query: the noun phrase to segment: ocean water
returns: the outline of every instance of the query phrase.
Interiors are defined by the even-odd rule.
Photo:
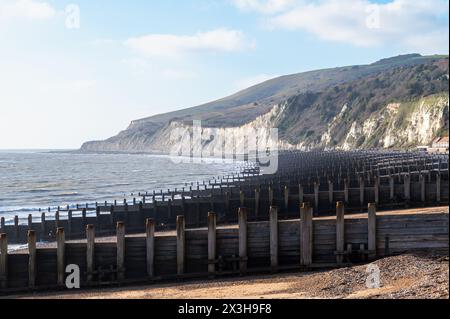
[[[139,193],[143,193],[184,187],[192,182],[207,181],[212,178],[227,175],[238,170],[239,163],[227,162],[216,163],[212,160],[206,160],[201,163],[178,163],[168,156],[161,155],[109,154],[81,154],[43,151],[0,151],[0,217],[4,216],[9,224],[17,214],[22,224],[30,213],[36,218],[40,218],[39,208],[44,209],[51,207],[53,211],[58,206],[102,202],[123,201],[124,198],[131,199]]]

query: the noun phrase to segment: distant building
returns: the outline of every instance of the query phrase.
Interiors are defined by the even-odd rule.
[[[433,153],[448,153],[449,151],[449,138],[448,136],[446,137],[442,137],[436,138],[433,142],[431,147],[429,149],[428,147],[428,152]]]

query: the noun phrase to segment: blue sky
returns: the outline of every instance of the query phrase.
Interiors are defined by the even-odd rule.
[[[122,1],[92,0],[88,1],[0,0],[0,148],[77,148],[86,140],[107,138],[122,130],[134,119],[196,105],[228,95],[248,86],[279,75],[337,66],[371,63],[379,59],[405,53],[448,54],[448,0],[394,0],[390,1],[358,0],[258,0]]]

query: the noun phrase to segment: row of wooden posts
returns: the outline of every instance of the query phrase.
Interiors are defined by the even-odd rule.
[[[300,208],[300,255],[299,266],[309,268],[313,263],[313,210],[309,203],[303,203]],[[336,262],[338,266],[343,264],[345,255],[351,253],[351,243],[346,249],[344,235],[344,221],[345,211],[343,202],[337,202],[336,209]],[[239,254],[238,258],[239,272],[244,275],[247,271],[247,208],[238,208],[239,243]],[[208,276],[216,276],[216,266],[218,262],[216,248],[217,214],[211,211],[208,215]],[[184,216],[177,216],[176,223],[176,250],[177,276],[183,277],[185,271],[186,250],[185,245],[185,221]],[[269,214],[270,242],[270,269],[275,273],[278,269],[278,207],[271,206]],[[155,257],[155,221],[151,219],[146,219],[146,253],[147,277],[150,281],[155,275],[154,267]],[[125,222],[117,222],[116,228],[117,244],[117,256],[116,265],[110,265],[116,267],[118,283],[125,280]],[[65,235],[64,228],[58,228],[56,235],[57,275],[57,285],[61,287],[65,285],[66,268],[65,255]],[[96,270],[94,262],[95,250],[95,229],[93,225],[86,225],[86,249],[87,283],[92,283]],[[361,248],[362,252],[368,256],[369,260],[376,258],[376,204],[368,204],[368,249]],[[29,289],[36,289],[36,257],[37,253],[36,234],[34,230],[28,230],[28,249],[29,259],[28,263]],[[6,234],[0,234],[0,289],[6,289],[8,285],[8,243]]]

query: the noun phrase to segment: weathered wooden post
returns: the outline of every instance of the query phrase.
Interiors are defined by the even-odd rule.
[[[348,204],[349,202],[349,186],[348,179],[344,179],[344,198],[345,204]]]
[[[345,227],[344,229],[345,221],[345,214],[344,203],[342,202],[337,202],[336,207],[336,260],[338,265],[341,265],[343,261],[343,257],[345,246],[344,248],[345,238]]]
[[[303,203],[300,209],[300,266],[310,266],[312,263],[313,235],[313,231],[312,218],[313,213],[309,203]]]
[[[0,288],[5,289],[7,288],[8,284],[8,243],[7,236],[5,233],[1,233],[0,236]]]
[[[334,187],[333,182],[332,180],[328,180],[328,184],[329,200],[329,204],[331,205],[333,203],[334,199],[333,197],[334,193]]]
[[[269,220],[270,234],[270,254],[271,268],[272,272],[276,272],[278,269],[278,211],[277,207],[272,206],[271,208],[270,206],[269,216],[270,222]]]
[[[374,179],[374,195],[375,203],[378,204],[379,204],[379,193],[380,181],[380,177],[377,175]]]
[[[246,208],[242,207],[238,209],[239,240],[239,269],[241,274],[245,274],[247,270],[247,212]]]
[[[420,182],[421,196],[421,200],[424,205],[426,201],[426,187],[425,189],[426,183],[425,185],[426,180],[425,176],[422,174],[420,174],[419,178]]]
[[[372,203],[368,204],[368,256],[370,260],[371,260],[375,259],[377,254],[376,249],[376,205]]]
[[[361,175],[359,178],[360,197],[360,201],[361,209],[364,205],[365,197],[365,182],[363,177]]]
[[[32,226],[33,221],[32,214],[29,214],[28,217],[28,230],[32,230],[33,227]]]
[[[271,185],[269,185],[268,189],[269,205],[269,206],[273,205],[273,186]]]
[[[146,258],[147,274],[150,279],[154,277],[154,269],[155,249],[155,241],[154,237],[155,231],[155,224],[154,219],[148,218],[146,221]]]
[[[185,270],[185,220],[184,216],[180,215],[178,217],[177,215],[176,226],[176,230],[177,240],[176,238],[177,246],[176,244],[177,250],[177,275],[180,276],[184,274]]]
[[[125,219],[124,223],[125,225],[129,225],[129,207],[127,202],[125,198],[124,201],[124,211]]]
[[[285,185],[284,190],[284,207],[287,214],[289,210],[289,186],[287,185]]]
[[[46,228],[46,217],[45,212],[42,212],[41,215],[41,239],[43,239],[47,237],[48,236]]]
[[[82,210],[82,226],[84,229],[87,225],[87,215],[86,210],[84,207]]]
[[[394,201],[395,191],[395,184],[394,177],[391,175],[389,175],[390,194],[390,200],[393,201]]]
[[[409,173],[405,175],[404,176],[404,187],[405,199],[407,206],[409,203],[411,198],[410,194],[411,194],[410,190],[411,182],[411,177]]]
[[[35,288],[36,280],[36,233],[33,229],[28,231],[28,237],[27,235],[29,257],[28,262],[28,276],[29,280],[28,282],[31,289]]]
[[[55,212],[55,227],[57,230],[60,226],[60,212],[59,210]]]
[[[314,213],[317,217],[319,210],[319,189],[320,185],[318,181],[314,182]]]
[[[60,288],[65,286],[65,236],[64,228],[59,227],[56,232],[57,248],[57,284]]]
[[[172,199],[169,198],[168,200],[167,207],[167,220],[170,221],[171,221],[172,217]]]
[[[116,206],[112,205],[110,207],[110,224],[112,231],[113,229],[113,227],[116,219],[115,216],[115,207]]]
[[[20,236],[19,227],[19,218],[16,214],[16,216],[14,216],[14,229],[15,239],[18,243],[19,241]]]
[[[68,227],[67,234],[69,238],[69,240],[72,236],[73,226],[73,215],[72,210],[69,210],[68,213],[68,225],[67,223]]]
[[[200,194],[198,193],[195,199],[196,215],[196,224],[195,222],[196,227],[200,227],[201,220],[200,219],[201,212],[200,201]]]
[[[260,207],[260,189],[261,188],[257,187],[255,189],[255,215],[256,219],[258,219]]]
[[[225,194],[225,221],[228,221],[227,215],[228,217],[230,213],[230,195],[229,191],[226,191]]]
[[[208,272],[211,277],[215,274],[216,252],[216,227],[217,217],[216,213],[212,212],[209,212],[208,215]]]
[[[120,222],[117,222],[116,230],[117,242],[117,261],[116,259],[117,267],[117,277],[118,281],[121,281],[125,279],[125,223],[122,221],[118,221]]]
[[[87,272],[87,281],[89,285],[93,282],[93,278],[95,269],[94,259],[95,261],[95,229],[94,225],[90,224],[86,226],[86,233],[87,243],[86,250]]]
[[[437,203],[440,203],[441,201],[441,178],[440,173],[437,173],[436,176],[436,199]]]

